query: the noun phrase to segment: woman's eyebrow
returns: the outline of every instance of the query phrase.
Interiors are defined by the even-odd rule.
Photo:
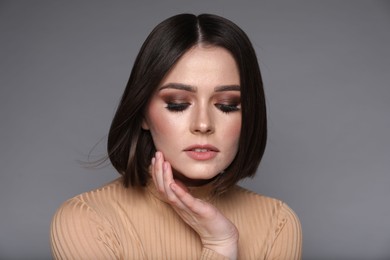
[[[198,89],[194,86],[178,83],[169,83],[167,84],[162,86],[159,90],[160,91],[164,89],[174,89],[183,90],[191,92],[196,92],[197,90]]]
[[[239,85],[220,85],[222,86],[218,86],[214,88],[215,93],[216,92],[229,91],[240,91],[240,89],[241,89]]]

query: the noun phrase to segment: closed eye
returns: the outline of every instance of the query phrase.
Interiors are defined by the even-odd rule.
[[[188,108],[190,105],[190,103],[179,103],[167,102],[166,107],[169,111],[176,112],[181,112]]]
[[[218,103],[214,105],[220,110],[225,113],[228,113],[238,111],[240,110],[240,105],[238,104],[220,104]]]

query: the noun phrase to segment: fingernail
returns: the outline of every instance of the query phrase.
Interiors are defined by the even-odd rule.
[[[151,164],[154,165],[155,163],[155,158],[153,157],[151,161]]]
[[[160,157],[160,153],[157,151],[155,155],[156,159],[159,159]]]

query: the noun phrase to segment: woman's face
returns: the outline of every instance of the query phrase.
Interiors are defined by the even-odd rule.
[[[190,185],[196,185],[214,177],[230,165],[237,152],[241,127],[240,79],[237,65],[231,54],[224,48],[212,46],[204,47],[196,46],[183,55],[162,81],[153,95],[147,108],[142,128],[150,130],[156,149],[164,154],[165,160],[169,161],[174,170],[175,177]]]

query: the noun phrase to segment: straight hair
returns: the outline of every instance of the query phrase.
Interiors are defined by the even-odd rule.
[[[265,100],[262,79],[255,51],[245,32],[228,19],[213,14],[202,14],[197,16],[192,14],[179,14],[165,20],[156,26],[149,35],[143,44],[134,63],[128,82],[114,117],[109,131],[107,149],[109,158],[113,166],[123,177],[125,187],[132,186],[145,186],[149,178],[149,169],[150,162],[156,151],[150,132],[141,128],[147,106],[154,92],[164,77],[181,57],[190,49],[197,45],[215,46],[224,48],[230,52],[237,64],[240,76],[242,121],[238,151],[234,159],[224,172],[212,180],[213,189],[215,194],[221,194],[237,183],[241,179],[254,176],[265,150],[267,135],[267,124]]]

